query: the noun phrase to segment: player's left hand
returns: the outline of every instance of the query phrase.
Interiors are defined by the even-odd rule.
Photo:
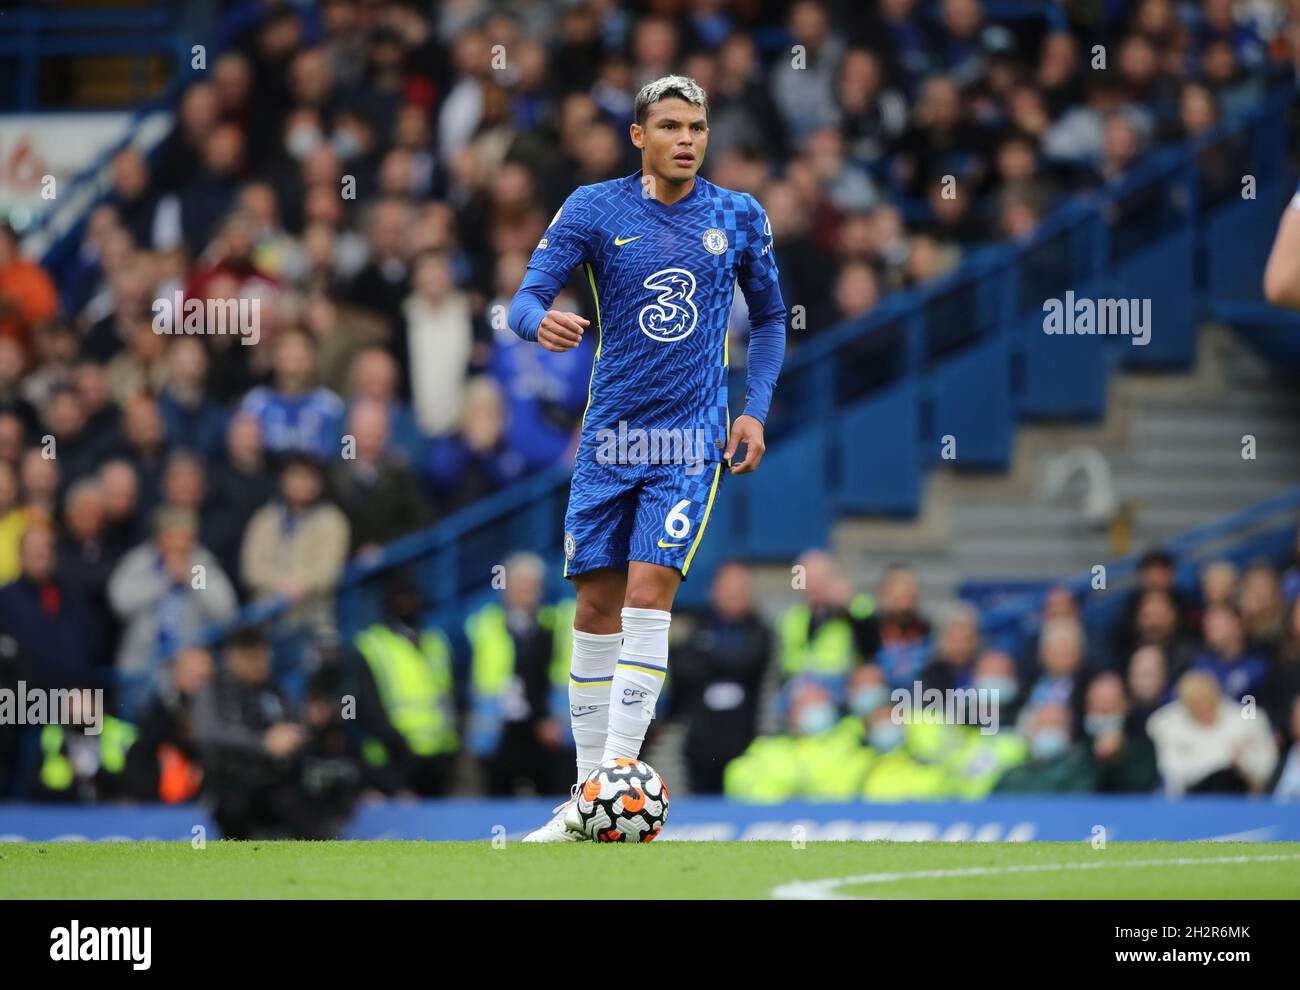
[[[764,425],[752,416],[742,415],[732,424],[730,441],[724,455],[729,462],[740,443],[746,444],[746,456],[742,462],[731,465],[730,471],[734,475],[749,473],[756,470],[765,452]]]

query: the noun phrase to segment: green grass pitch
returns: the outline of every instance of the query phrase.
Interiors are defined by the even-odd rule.
[[[217,842],[198,850],[179,842],[83,843],[19,843],[0,845],[0,899],[303,898],[564,898],[592,896],[590,886],[574,882],[594,865],[619,860],[646,868],[637,897],[704,899],[720,898],[823,897],[1001,899],[1300,898],[1300,843],[1112,843],[1100,850],[1085,843],[952,843],[812,842],[801,848],[778,842],[661,842],[635,846],[580,844],[533,846],[512,842],[496,849],[488,842]]]

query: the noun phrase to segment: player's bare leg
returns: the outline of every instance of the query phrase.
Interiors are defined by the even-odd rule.
[[[579,841],[586,838],[572,812],[576,788],[600,761],[605,744],[608,722],[611,686],[622,643],[621,614],[628,582],[628,571],[612,568],[603,568],[572,576],[577,595],[569,687],[571,721],[576,747],[577,782],[568,799],[555,808],[550,822],[525,837],[524,842]]]
[[[615,669],[610,697],[607,733],[602,761],[618,758],[637,759],[667,674],[668,642],[672,604],[682,576],[676,569],[648,562],[632,561],[629,565],[625,603],[622,613],[623,647]]]

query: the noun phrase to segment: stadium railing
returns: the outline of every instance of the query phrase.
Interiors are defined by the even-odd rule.
[[[1176,586],[1191,593],[1198,590],[1200,566],[1214,560],[1226,560],[1242,568],[1261,558],[1281,565],[1292,545],[1300,512],[1300,486],[1206,524],[1194,528],[1168,541],[1164,546],[1176,559]],[[1053,586],[1068,588],[1082,604],[1082,619],[1090,634],[1102,635],[1126,600],[1125,592],[1136,586],[1139,552],[1103,564],[1100,575],[1092,569],[1054,581]],[[1042,586],[981,609],[981,625],[987,643],[1017,655],[1023,643],[1038,632],[1041,625],[1040,615],[1048,589]]]

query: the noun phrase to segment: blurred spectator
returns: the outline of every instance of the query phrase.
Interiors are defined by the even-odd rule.
[[[429,448],[426,477],[440,515],[445,515],[493,493],[524,474],[524,463],[519,454],[509,448],[505,437],[504,404],[500,388],[493,380],[480,375],[467,383],[459,433],[432,441]]]
[[[61,723],[49,722],[40,729],[41,753],[34,780],[29,789],[30,796],[37,801],[60,802],[109,801],[129,796],[128,783],[125,772],[129,752],[136,738],[136,728],[102,710],[100,694],[90,690],[75,690],[66,694],[67,718]]]
[[[344,409],[341,399],[329,390],[315,386],[315,351],[312,339],[303,332],[290,330],[283,333],[274,343],[274,384],[250,391],[240,406],[240,412],[256,419],[261,427],[263,449],[275,455],[293,451],[307,451],[321,458],[337,457]]]
[[[1258,700],[1269,676],[1270,664],[1266,655],[1251,650],[1247,642],[1240,613],[1231,607],[1221,605],[1210,608],[1205,617],[1205,648],[1195,659],[1191,669],[1207,672],[1215,677],[1224,693],[1239,702],[1248,696]]]
[[[835,91],[837,68],[845,47],[843,39],[833,28],[823,5],[815,0],[800,0],[791,7],[787,28],[794,47],[794,55],[777,60],[770,77],[772,97],[780,112],[786,129],[796,142],[820,126],[835,125],[837,118]]]
[[[255,512],[273,498],[276,488],[270,467],[263,453],[261,425],[254,416],[237,413],[230,421],[225,436],[225,457],[213,468],[210,484],[210,506],[204,514],[210,549],[218,559],[224,571],[235,579],[241,593],[246,591],[240,565],[240,554],[246,529]]]
[[[837,698],[842,695],[847,677],[855,666],[872,659],[879,640],[877,627],[870,622],[871,602],[866,596],[852,597],[850,588],[832,557],[823,550],[810,550],[799,558],[796,573],[803,578],[804,601],[790,607],[777,622],[782,675],[786,680],[816,678]]]
[[[20,493],[17,474],[12,464],[0,459],[0,587],[15,579],[21,574],[20,554],[19,550],[22,537],[28,526],[28,517],[25,508],[19,504]]]
[[[1031,706],[1022,717],[1023,729],[1029,748],[1029,762],[1008,770],[994,788],[997,793],[1089,792],[1096,789],[1099,775],[1088,750],[1071,741],[1072,717],[1067,703],[1050,697]]]
[[[270,649],[264,635],[254,629],[237,632],[227,643],[224,664],[211,684],[199,692],[193,703],[193,733],[201,751],[205,800],[210,803],[223,839],[307,837],[315,834],[315,827],[295,780],[292,758],[306,742],[307,733],[288,711],[287,701],[271,679]]]
[[[304,722],[306,739],[295,760],[297,775],[294,784],[301,794],[304,807],[300,837],[320,840],[336,838],[351,815],[363,788],[364,774],[360,749],[344,718],[336,669],[331,666],[316,671],[308,685]]]
[[[27,360],[22,343],[14,337],[0,336],[0,412],[12,414],[18,418],[24,430],[30,435],[36,435],[39,422],[36,408],[24,395],[21,387]]]
[[[930,623],[920,611],[920,589],[915,573],[903,564],[893,564],[887,570],[880,586],[878,609],[866,621],[862,640],[864,651],[884,668],[892,685],[909,686],[921,670],[931,630]]]
[[[1238,570],[1230,561],[1220,560],[1206,564],[1200,571],[1200,608],[1194,615],[1194,628],[1199,633],[1203,633],[1205,611],[1216,605],[1231,605],[1236,601],[1238,584]]]
[[[510,795],[531,789],[540,794],[564,788],[571,779],[572,752],[568,727],[568,664],[572,653],[573,601],[554,607],[542,607],[541,598],[545,568],[539,556],[521,552],[506,561],[501,605],[490,602],[468,616],[464,625],[471,652],[471,708],[468,733],[469,747],[482,762],[490,795]]]
[[[386,320],[398,363],[415,373],[419,356],[407,351],[404,335],[400,332],[403,326],[403,303],[411,289],[411,276],[408,253],[410,230],[413,219],[409,206],[401,200],[390,198],[375,202],[369,215],[368,236],[371,254],[370,261],[357,273],[348,290],[348,297],[356,303],[374,311]]]
[[[1139,598],[1135,621],[1136,638],[1134,651],[1146,645],[1158,646],[1162,651],[1169,666],[1169,680],[1176,681],[1195,659],[1197,651],[1196,639],[1184,626],[1174,598],[1168,591],[1152,589],[1142,593]]]
[[[1172,556],[1163,550],[1152,550],[1142,555],[1138,565],[1138,586],[1126,594],[1125,599],[1111,627],[1109,641],[1112,657],[1129,657],[1141,643],[1141,636],[1138,627],[1138,615],[1144,592],[1155,590],[1165,592],[1171,596],[1181,624],[1190,610],[1185,599],[1175,587],[1175,564]]]
[[[60,488],[61,471],[57,457],[50,455],[57,452],[57,447],[29,447],[23,454],[20,469],[20,488],[24,497],[24,509],[28,526],[40,523],[52,525],[57,516],[58,495]]]
[[[234,200],[239,178],[245,167],[245,138],[240,128],[231,124],[220,124],[200,138],[200,164],[193,176],[178,190],[181,230],[185,243],[194,251],[207,243]]]
[[[1288,610],[1285,635],[1270,672],[1266,695],[1269,714],[1275,725],[1282,727],[1290,724],[1290,708],[1295,699],[1300,698],[1300,599],[1293,600]]]
[[[863,721],[857,718],[848,718],[838,722],[834,701],[824,686],[810,679],[798,682],[787,712],[787,734],[760,736],[742,754],[727,764],[724,774],[724,791],[729,798],[758,802],[791,800],[799,798],[846,799],[856,796],[872,756],[861,744]],[[882,710],[888,719],[888,708]]]
[[[328,631],[333,622],[328,594],[333,590],[347,560],[350,524],[340,508],[324,500],[324,481],[321,463],[309,453],[287,455],[282,461],[278,499],[262,507],[252,516],[244,535],[241,552],[241,571],[244,582],[256,599],[281,596],[296,606],[285,622],[289,626],[317,633]]]
[[[1281,764],[1280,772],[1272,792],[1276,799],[1291,801],[1300,801],[1300,697],[1296,697],[1290,708],[1289,735],[1292,741]]]
[[[136,545],[146,535],[141,520],[144,515],[139,506],[139,485],[137,472],[128,460],[119,459],[106,462],[100,468],[98,477],[103,489],[105,518],[104,535],[105,545],[111,555],[119,558]]]
[[[1246,717],[1240,705],[1222,695],[1217,681],[1208,673],[1193,671],[1184,675],[1177,684],[1177,699],[1155,712],[1147,722],[1147,732],[1156,747],[1160,772],[1167,792],[1175,797],[1184,793],[1260,791],[1269,780],[1278,759],[1266,714],[1257,710],[1253,718]]]
[[[946,691],[971,687],[975,661],[979,653],[980,641],[977,612],[967,606],[959,606],[952,613],[944,625],[938,639],[938,643],[933,655],[920,672],[920,680],[924,688]]]
[[[26,529],[19,546],[20,577],[0,588],[0,625],[15,641],[34,680],[39,686],[49,689],[100,686],[95,666],[97,638],[105,632],[96,625],[94,614],[81,588],[59,574],[55,532],[42,525]]]
[[[772,651],[772,633],[756,612],[749,568],[739,563],[727,563],[714,573],[710,607],[674,654],[680,658],[674,674],[672,706],[675,714],[686,726],[684,749],[691,790],[695,793],[722,793],[725,764],[743,752],[756,735],[760,685]]]
[[[219,403],[209,393],[206,383],[208,359],[206,350],[196,337],[180,337],[172,341],[167,356],[166,376],[158,399],[168,443],[172,446],[195,451],[210,462],[218,457],[223,447],[227,416]]]
[[[417,480],[398,456],[389,453],[389,414],[387,408],[375,400],[361,400],[351,407],[346,426],[354,447],[351,458],[346,456],[330,469],[329,480],[333,497],[348,518],[351,554],[375,552],[384,544],[397,539],[431,522],[432,511]]]
[[[207,624],[227,619],[234,613],[237,602],[231,583],[213,555],[197,542],[198,521],[192,509],[164,508],[155,515],[153,539],[126,553],[108,582],[109,604],[125,626],[115,661],[122,690],[118,706],[126,717],[135,717],[153,688],[159,664]]]
[[[107,591],[108,582],[119,561],[118,556],[105,540],[105,503],[103,485],[94,477],[83,479],[71,488],[66,496],[63,524],[63,535],[59,538],[57,552],[61,577],[77,589],[93,614],[93,628],[101,632],[94,643],[97,663],[109,663],[112,659],[112,644],[116,642],[119,630],[108,602]]]
[[[189,646],[180,650],[170,664],[165,678],[141,715],[137,738],[128,755],[126,772],[132,796],[139,800],[174,804],[197,799],[203,782],[201,758],[194,732],[194,704],[197,697],[209,688],[214,675],[214,663],[211,653],[204,647]]]
[[[31,334],[36,325],[57,315],[59,307],[57,290],[48,273],[37,263],[23,258],[17,233],[6,223],[0,223],[0,336],[12,338],[25,347],[29,345]]]
[[[355,640],[352,664],[359,682],[357,717],[364,738],[362,751],[373,782],[382,792],[431,796],[445,794],[450,788],[455,756],[459,749],[453,694],[451,645],[443,632],[425,620],[425,604],[419,586],[409,575],[399,571],[389,582],[384,619],[363,631]]]
[[[839,65],[836,93],[842,120],[842,128],[849,157],[856,162],[873,163],[881,161],[907,125],[908,107],[903,95],[886,85],[879,58],[874,52],[855,47],[847,52]],[[716,139],[711,134],[711,143]]]
[[[1242,577],[1239,594],[1240,612],[1248,649],[1267,658],[1274,656],[1281,645],[1286,625],[1286,604],[1282,594],[1277,572],[1264,560],[1248,568]]]
[[[1018,718],[1023,698],[1015,661],[1010,655],[999,650],[990,650],[981,653],[973,666],[971,684],[976,690],[989,692],[997,707],[1000,725],[1014,725]]]
[[[1040,673],[1031,685],[1026,695],[1026,707],[1035,709],[1048,702],[1068,707],[1077,713],[1081,703],[1079,689],[1087,674],[1084,663],[1085,647],[1085,631],[1077,619],[1057,618],[1044,623],[1039,644]]]
[[[125,404],[124,431],[127,444],[126,453],[138,479],[137,513],[146,517],[161,501],[162,480],[166,465],[167,452],[165,430],[157,402],[146,394],[137,394]]]
[[[423,463],[425,442],[410,405],[398,396],[398,368],[391,355],[381,348],[372,347],[359,352],[352,369],[352,386],[349,396],[348,414],[359,402],[370,401],[379,403],[388,411],[389,423],[388,452],[403,460],[406,465],[415,468]]]
[[[405,322],[405,351],[409,353],[410,391],[419,424],[424,434],[436,437],[448,434],[457,426],[466,393],[466,380],[473,341],[473,326],[468,298],[455,287],[449,260],[445,253],[424,253],[415,260],[411,294],[402,305]]]
[[[1159,646],[1145,646],[1138,649],[1129,660],[1126,678],[1128,691],[1133,707],[1132,718],[1145,723],[1147,717],[1170,700],[1171,696],[1167,659]]]
[[[121,451],[102,448],[87,428],[87,421],[80,393],[70,384],[54,387],[47,400],[46,423],[56,442],[54,450],[60,464],[60,480],[64,496],[74,483],[94,472],[98,464],[111,454]]]
[[[1144,723],[1131,721],[1128,701],[1122,679],[1112,671],[1098,675],[1089,685],[1085,695],[1083,730],[1097,776],[1096,791],[1104,793],[1149,792],[1155,789],[1159,781],[1155,749],[1145,732]]]
[[[1300,595],[1300,524],[1298,524],[1295,532],[1294,541],[1288,555],[1288,559],[1282,574],[1282,583],[1283,593],[1288,603],[1293,603]]]

